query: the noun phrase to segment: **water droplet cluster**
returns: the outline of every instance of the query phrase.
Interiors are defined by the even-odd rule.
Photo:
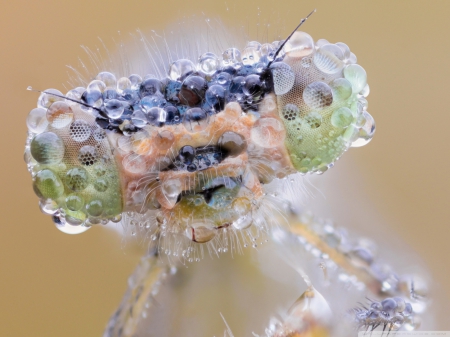
[[[263,44],[253,41],[246,46],[242,52],[235,48],[226,49],[220,57],[210,52],[202,54],[195,63],[187,59],[179,59],[170,65],[167,78],[159,79],[152,75],[148,75],[143,78],[137,74],[117,79],[112,73],[102,72],[87,87],[79,96],[83,103],[95,107],[94,112],[96,120],[100,127],[118,131],[128,134],[137,131],[146,125],[164,126],[183,123],[189,132],[195,132],[192,121],[208,124],[208,117],[222,111],[228,102],[238,102],[244,111],[251,110],[258,110],[257,105],[262,99],[265,93],[273,91],[271,78],[266,73],[269,62],[273,61],[273,57],[279,42]],[[70,93],[77,96],[77,89],[72,89]]]
[[[323,39],[315,43],[309,35],[303,32],[296,32],[284,49],[286,54],[280,66],[274,70],[274,90],[277,95],[278,109],[286,128],[286,146],[293,164],[296,169],[303,174],[313,172],[320,174],[332,167],[334,163],[350,146],[355,147],[362,146],[368,143],[374,135],[375,129],[375,122],[367,111],[367,96],[369,92],[366,72],[360,65],[356,64],[356,57],[344,43],[333,44]]]
[[[28,116],[27,121],[29,132],[25,149],[25,160],[33,179],[33,189],[40,199],[39,204],[43,212],[52,216],[57,228],[66,233],[73,234],[81,233],[88,229],[91,225],[99,223],[106,223],[121,213],[122,209],[122,201],[118,171],[104,130],[98,127],[92,114],[82,111],[79,105],[52,95],[50,93],[62,94],[53,89],[49,89],[39,97],[38,108],[31,110]],[[68,96],[74,97],[82,91],[75,89]]]

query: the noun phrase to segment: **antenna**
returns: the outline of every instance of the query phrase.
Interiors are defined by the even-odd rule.
[[[273,60],[268,63],[267,68],[269,68],[285,45],[293,35],[302,25],[312,14],[316,12],[316,9],[313,10],[313,11],[309,13],[306,17],[302,19],[298,25],[291,33],[286,39],[280,46],[277,50],[274,55]]]
[[[52,95],[61,98],[77,103],[86,107],[91,108],[98,111],[98,112],[102,112],[102,110],[98,108],[92,106],[81,101],[76,100],[63,95],[61,95],[45,91],[38,90],[33,88],[30,86],[28,86],[26,90],[31,91],[48,94],[48,95]]]

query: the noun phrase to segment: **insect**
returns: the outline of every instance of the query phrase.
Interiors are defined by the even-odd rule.
[[[167,61],[169,69],[160,71],[160,76],[143,74],[119,74],[102,69],[95,78],[84,87],[76,87],[64,95],[56,89],[45,90],[40,95],[37,108],[32,110],[27,119],[29,131],[25,152],[26,161],[33,178],[33,187],[40,200],[41,210],[51,215],[57,228],[70,234],[82,233],[94,225],[121,222],[135,234],[154,243],[155,255],[165,255],[171,264],[189,264],[202,259],[206,253],[216,255],[251,245],[256,248],[262,237],[272,238],[282,209],[284,189],[302,175],[313,173],[324,174],[349,148],[366,145],[375,133],[375,121],[367,111],[367,74],[347,45],[314,39],[298,29],[309,16],[284,40],[267,43],[251,41],[241,50],[231,46],[220,51],[204,50],[195,58],[158,59],[161,49],[147,45],[155,67]],[[358,327],[398,329],[414,317],[412,305],[399,295],[405,282],[395,282],[387,289],[370,268],[373,262],[366,248],[356,246],[347,251],[340,245],[342,236],[331,230],[325,233],[300,226],[292,226],[291,235],[307,241],[298,244],[312,245],[332,260],[319,268],[327,271],[339,267],[360,280],[356,285],[368,288],[381,299],[354,309],[351,315]],[[264,333],[271,336],[290,336],[312,331],[314,336],[329,333],[331,312],[325,299],[314,287],[309,277],[303,275],[308,288],[283,321]],[[132,335],[138,323],[128,309],[142,307],[159,282],[168,277],[163,268],[158,271],[152,254],[148,263],[136,272],[144,278],[132,288],[108,327],[108,336]],[[289,242],[279,237],[281,247]]]

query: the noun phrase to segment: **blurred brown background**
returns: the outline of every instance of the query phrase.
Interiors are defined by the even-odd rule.
[[[64,235],[54,228],[49,217],[40,213],[22,157],[26,133],[25,119],[29,110],[35,106],[38,95],[24,90],[29,85],[42,89],[54,87],[66,92],[62,84],[67,82],[67,65],[76,65],[78,56],[84,56],[80,44],[95,48],[99,43],[97,37],[101,37],[112,47],[110,37],[116,37],[119,29],[123,36],[137,28],[161,30],[184,15],[199,14],[202,10],[206,15],[221,17],[227,25],[245,24],[253,31],[259,17],[261,22],[284,23],[274,28],[284,37],[314,7],[319,10],[304,28],[314,39],[325,38],[333,42],[344,41],[356,53],[359,62],[368,72],[370,88],[369,110],[377,122],[377,133],[372,143],[365,148],[350,150],[333,169],[315,181],[325,196],[317,195],[311,206],[320,215],[332,217],[341,225],[359,227],[361,232],[374,235],[384,250],[383,237],[399,237],[418,254],[429,269],[433,280],[441,284],[438,299],[450,295],[449,245],[450,193],[449,171],[450,115],[448,109],[449,54],[450,4],[447,0],[347,1],[211,1],[192,0],[188,2],[164,1],[21,1],[2,2],[0,18],[1,36],[0,48],[1,100],[3,106],[3,125],[0,135],[1,156],[0,303],[0,336],[100,336],[110,315],[118,304],[126,287],[126,281],[141,253],[131,249],[123,249],[121,239],[114,233],[103,228],[95,228],[79,236]],[[402,256],[403,245],[388,248]],[[450,331],[450,323],[442,323],[438,328]],[[405,263],[415,264],[413,258]]]

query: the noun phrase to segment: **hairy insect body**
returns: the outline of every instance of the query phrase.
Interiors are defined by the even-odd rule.
[[[255,41],[249,42],[242,52],[235,48],[225,49],[221,58],[210,52],[201,54],[196,64],[188,59],[175,60],[171,64],[166,78],[135,75],[118,78],[111,72],[101,72],[85,87],[78,87],[69,91],[65,97],[55,89],[44,91],[40,96],[37,109],[31,110],[28,120],[30,135],[26,148],[26,160],[34,180],[34,186],[44,211],[53,215],[58,228],[73,233],[81,232],[95,224],[121,220],[121,214],[147,221],[154,235],[180,235],[199,243],[211,241],[226,228],[235,231],[246,229],[253,224],[264,201],[265,185],[295,173],[324,173],[351,146],[365,145],[374,133],[374,121],[366,111],[368,90],[365,70],[356,63],[356,58],[344,43],[332,44],[324,40],[316,42],[305,32],[294,32],[289,41],[261,44]]]

